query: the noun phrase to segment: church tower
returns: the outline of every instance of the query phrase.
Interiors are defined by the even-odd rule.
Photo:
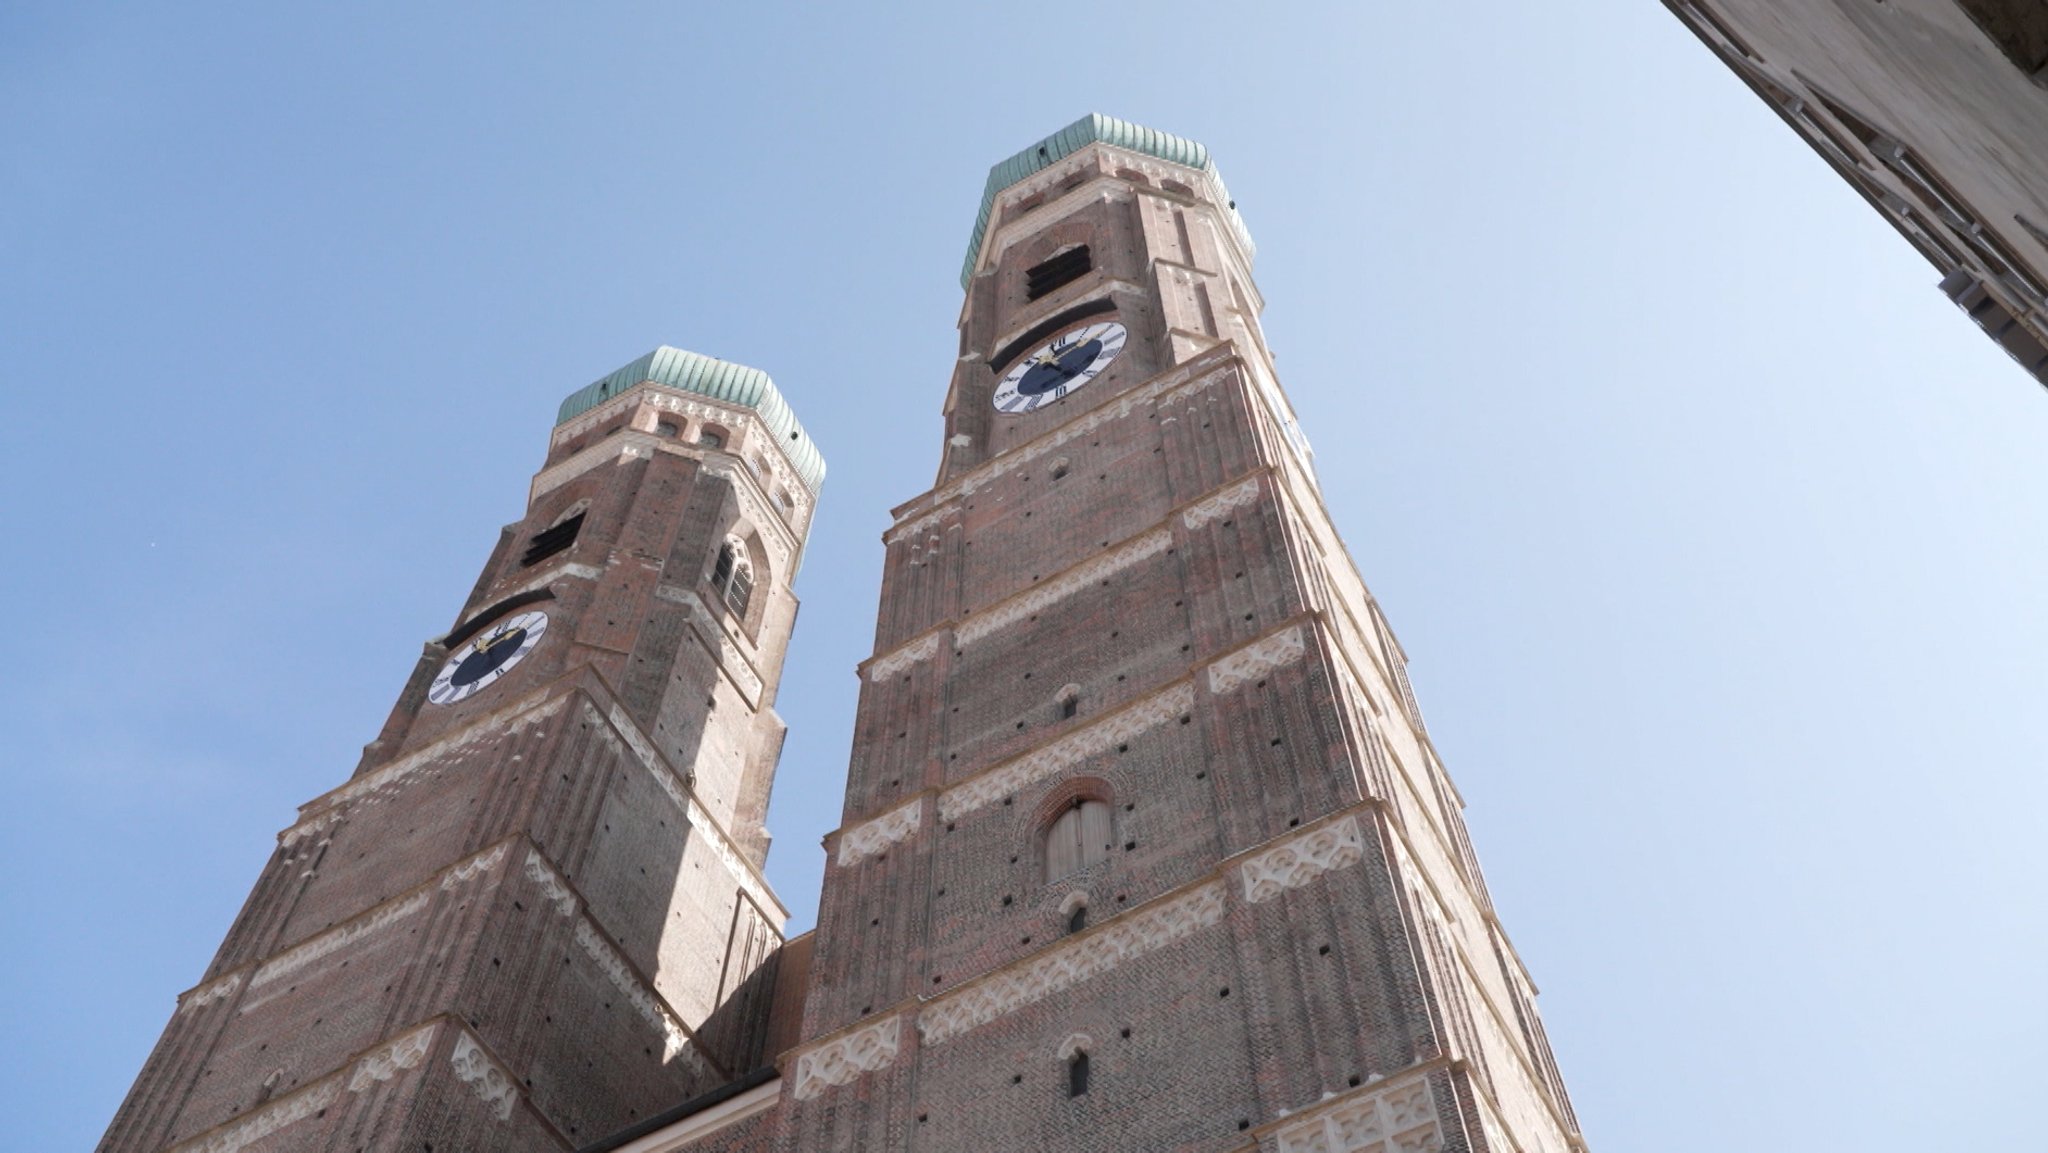
[[[759,873],[769,842],[762,824],[784,730],[772,706],[797,603],[790,590],[825,467],[819,453],[765,373],[663,347],[567,398],[521,521],[505,529],[450,633],[427,644],[389,719],[347,783],[301,807],[200,984],[186,993],[100,1146],[106,1152],[573,1150],[757,1069],[782,1045],[768,1039],[769,1005],[785,914]]]
[[[994,167],[962,270],[966,299],[935,487],[894,511],[873,656],[865,662],[842,825],[831,835],[800,1044],[780,1060],[785,1083],[772,1121],[782,1150],[1263,1150],[1269,1153],[1569,1152],[1583,1147],[1524,972],[1487,896],[1453,788],[1410,693],[1400,648],[1329,520],[1310,454],[1263,343],[1250,235],[1201,144],[1091,115]],[[762,1149],[764,1120],[699,1142],[640,1148]]]
[[[1409,689],[1403,652],[1340,541],[1260,330],[1251,238],[1201,144],[1091,115],[994,167],[961,273],[966,296],[934,487],[893,511],[873,654],[864,663],[841,825],[829,835],[817,930],[784,943],[784,913],[761,879],[764,811],[783,730],[771,706],[796,602],[789,591],[823,470],[816,451],[764,374],[664,348],[568,398],[521,523],[507,529],[450,634],[432,642],[351,782],[302,808],[202,983],[186,995],[101,1147],[110,1153],[455,1150],[614,1153],[1177,1149],[1221,1153],[1583,1153],[1526,973],[1489,901],[1452,786]]]

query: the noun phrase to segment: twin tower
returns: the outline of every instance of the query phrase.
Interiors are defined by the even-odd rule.
[[[661,348],[566,399],[522,521],[506,529],[450,632],[428,643],[386,724],[346,783],[300,808],[202,981],[186,993],[99,1148],[109,1153],[768,1151],[1210,1150],[1273,1153],[1569,1153],[1583,1147],[1522,967],[1489,902],[1451,784],[1408,689],[1402,651],[1336,533],[1261,332],[1250,236],[1201,144],[1090,115],[992,170],[961,277],[967,295],[935,487],[894,511],[873,654],[863,665],[855,742],[814,933],[784,938],[785,911],[764,880],[765,813],[784,730],[772,706],[797,603],[791,589],[825,469],[817,447],[765,373]]]

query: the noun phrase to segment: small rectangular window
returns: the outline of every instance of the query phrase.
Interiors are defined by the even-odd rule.
[[[576,538],[584,519],[585,513],[579,513],[572,517],[535,535],[531,540],[521,559],[521,567],[531,567],[540,561],[568,549]]]
[[[1069,1062],[1069,1097],[1077,1097],[1087,1094],[1089,1090],[1090,1071],[1088,1054],[1084,1051],[1075,1053]]]
[[[1080,245],[1062,252],[1027,270],[1026,275],[1027,300],[1036,300],[1077,279],[1092,269],[1090,251],[1087,245]]]

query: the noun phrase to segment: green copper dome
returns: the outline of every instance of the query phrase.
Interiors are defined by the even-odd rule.
[[[1091,144],[1101,142],[1199,171],[1205,174],[1213,186],[1213,197],[1226,211],[1231,228],[1249,256],[1255,249],[1214,163],[1200,143],[1099,114],[1092,113],[992,167],[987,180],[961,276],[963,290],[970,283],[987,237],[998,193]]]
[[[753,409],[771,431],[804,484],[815,495],[820,489],[826,468],[821,454],[769,376],[760,370],[663,345],[565,398],[558,412],[557,426],[640,384],[650,382],[659,386]]]

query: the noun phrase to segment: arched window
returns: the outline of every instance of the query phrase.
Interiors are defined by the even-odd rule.
[[[1047,833],[1045,849],[1046,880],[1053,881],[1080,871],[1106,858],[1114,839],[1110,805],[1100,800],[1077,799],[1071,807],[1054,821]]]
[[[726,430],[719,426],[707,424],[701,428],[696,442],[698,446],[713,449],[722,449],[727,442],[728,436]]]
[[[1069,1097],[1078,1097],[1088,1093],[1090,1074],[1089,1050],[1092,1046],[1092,1040],[1084,1034],[1077,1033],[1069,1036],[1059,1047],[1058,1054],[1067,1067]]]
[[[749,562],[742,556],[740,546],[732,541],[727,541],[721,548],[714,567],[711,583],[730,610],[744,620],[750,602],[753,585],[753,576]]]

